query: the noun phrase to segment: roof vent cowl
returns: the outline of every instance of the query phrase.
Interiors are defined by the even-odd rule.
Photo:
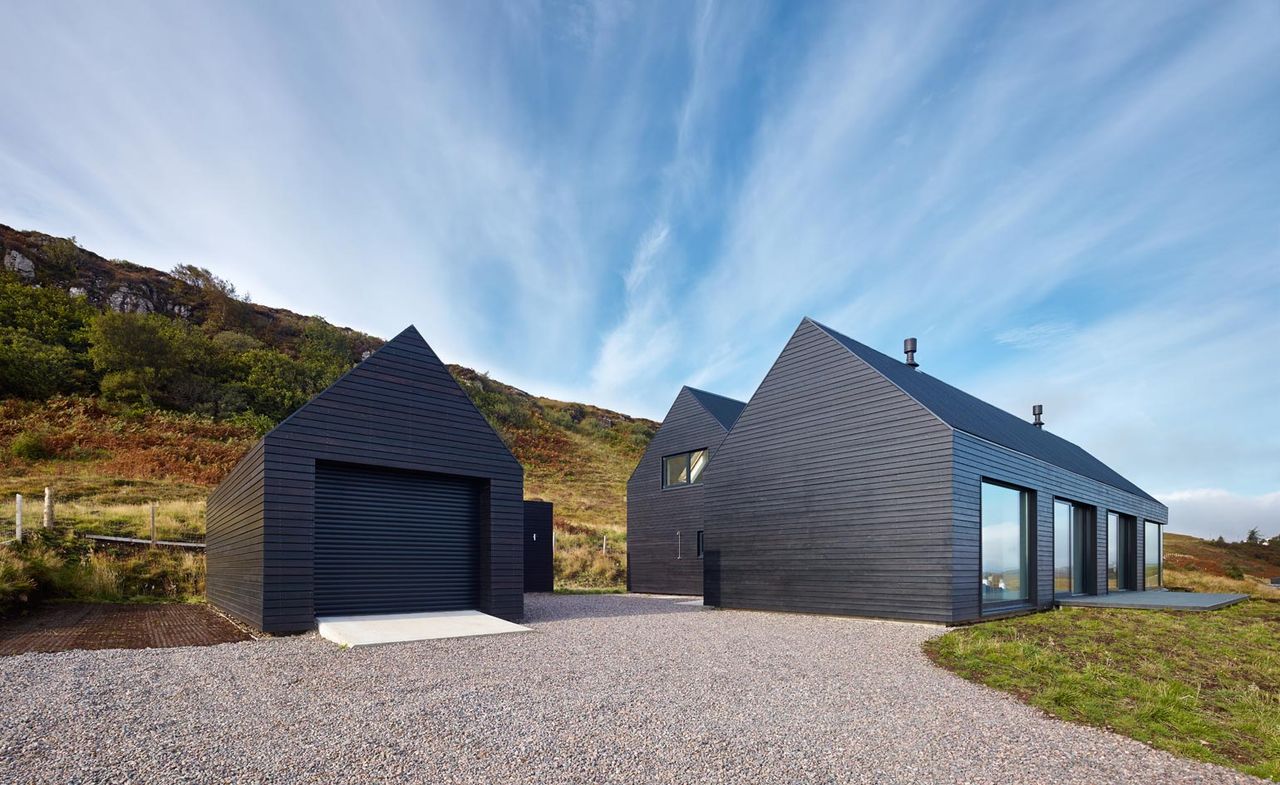
[[[1032,408],[1033,418],[1034,418],[1033,423],[1037,428],[1043,428],[1044,424],[1042,420],[1043,409],[1043,405],[1039,404],[1034,404]]]
[[[917,339],[913,337],[904,339],[904,352],[906,356],[906,365],[912,368],[917,368],[919,364],[915,361],[915,354],[917,350]]]

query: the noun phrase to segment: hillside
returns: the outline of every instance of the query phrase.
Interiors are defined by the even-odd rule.
[[[1280,576],[1280,539],[1259,543],[1209,541],[1186,535],[1166,533],[1164,537],[1166,585],[1172,588],[1183,588],[1201,591],[1226,591],[1248,593],[1256,596],[1280,599],[1280,588],[1271,586],[1269,579]]]
[[[38,497],[47,484],[55,489],[59,519],[81,530],[110,534],[141,534],[149,525],[147,503],[157,502],[160,537],[197,540],[203,534],[203,499],[245,451],[265,431],[382,343],[381,339],[327,323],[323,319],[249,302],[230,283],[201,268],[181,265],[169,273],[95,255],[67,239],[0,227],[0,522],[6,530],[12,525],[14,492],[28,496],[28,526],[38,512]],[[451,372],[526,467],[526,496],[554,502],[559,579],[567,585],[617,587],[625,578],[625,482],[658,423],[588,405],[536,397],[468,368],[450,365]]]

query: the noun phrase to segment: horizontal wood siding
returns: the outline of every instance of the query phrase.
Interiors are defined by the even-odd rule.
[[[796,331],[735,424],[706,473],[707,599],[726,607],[839,614],[946,622],[952,618],[951,432],[948,427],[807,319]]]
[[[696,552],[696,532],[703,528],[704,484],[662,488],[662,457],[707,447],[711,453],[709,465],[714,462],[716,450],[725,437],[726,430],[687,389],[682,389],[628,481],[627,504],[628,586],[629,591],[669,594],[700,595],[703,589],[703,565]]]
[[[270,632],[293,632],[314,628],[313,588],[315,464],[317,460],[429,472],[473,478],[483,482],[480,542],[479,610],[515,621],[523,614],[523,469],[416,331],[409,330],[387,344],[279,426],[264,438],[264,532],[262,566],[264,590],[261,628]]]
[[[263,480],[264,446],[261,440],[247,453],[209,497],[206,512],[206,557],[207,563],[206,594],[210,603],[224,612],[256,628],[262,628],[263,601],[264,485]]]
[[[1096,515],[1097,593],[1106,593],[1107,511],[1135,516],[1140,523],[1144,520],[1167,522],[1167,508],[1158,502],[1126,492],[961,432],[954,433],[955,538],[954,591],[956,599],[955,622],[973,621],[981,618],[980,595],[980,549],[981,535],[979,509],[980,485],[984,478],[1026,488],[1035,493],[1034,580],[1031,607],[1050,608],[1053,602],[1053,500],[1058,498],[1093,507]],[[1142,563],[1141,537],[1139,537],[1138,564]],[[1144,588],[1140,574],[1138,589]]]

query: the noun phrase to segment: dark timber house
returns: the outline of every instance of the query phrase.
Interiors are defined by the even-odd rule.
[[[410,326],[276,427],[254,446],[212,494],[207,507],[207,597],[214,606],[259,629],[276,634],[314,628],[317,616],[475,609],[513,621],[523,612],[523,469],[418,332]]]
[[[1167,507],[1076,445],[932,377],[915,366],[913,350],[902,362],[805,318],[743,410],[704,475],[705,599],[708,605],[962,623],[1053,606],[1055,596],[1158,587],[1161,526],[1167,522]],[[657,471],[641,462],[640,477]],[[645,518],[645,536],[658,525]]]
[[[702,474],[744,406],[742,402],[685,386],[681,390],[627,483],[628,590],[638,592],[697,595],[703,591],[703,537],[702,508],[704,496]]]

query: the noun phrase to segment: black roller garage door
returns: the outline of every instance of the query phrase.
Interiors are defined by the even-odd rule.
[[[315,497],[314,603],[316,616],[457,610],[477,607],[478,583],[478,544],[482,486],[473,480],[449,476],[317,462]]]

